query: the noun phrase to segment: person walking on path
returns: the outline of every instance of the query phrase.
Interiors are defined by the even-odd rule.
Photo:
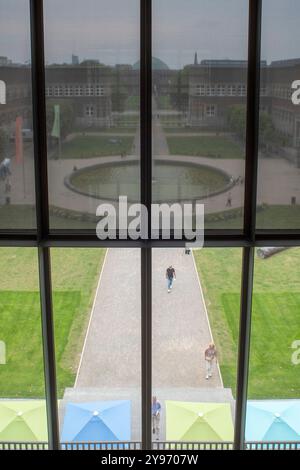
[[[170,293],[173,287],[173,282],[175,278],[176,280],[176,274],[175,270],[171,264],[167,269],[166,271],[166,275],[167,283],[168,293]]]
[[[159,440],[160,430],[160,421],[161,405],[156,396],[154,396],[152,400],[152,428],[153,434],[157,435],[156,436],[156,440]]]
[[[212,377],[213,364],[217,359],[217,352],[214,344],[212,342],[205,351],[205,355],[206,373],[206,380],[207,380]]]
[[[232,206],[232,196],[231,191],[228,195],[227,201],[226,203],[226,207],[227,207],[231,208]]]

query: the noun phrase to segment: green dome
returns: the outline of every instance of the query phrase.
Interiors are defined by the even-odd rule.
[[[161,60],[157,58],[153,57],[152,58],[152,70],[169,70],[169,67]],[[139,70],[140,68],[140,60],[133,65],[133,69],[135,70]]]

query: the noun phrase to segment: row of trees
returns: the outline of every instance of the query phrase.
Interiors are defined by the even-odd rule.
[[[264,112],[260,112],[259,121],[260,142],[260,146],[265,149],[268,150],[269,147],[273,145],[287,145],[287,138],[283,135],[278,132],[275,128],[271,117],[268,113]],[[246,134],[246,107],[242,105],[236,105],[228,109],[227,116],[227,120],[229,128],[242,140],[245,140]]]

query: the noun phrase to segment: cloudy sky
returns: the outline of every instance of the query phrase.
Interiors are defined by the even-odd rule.
[[[79,55],[80,59],[93,58],[107,64],[124,63],[134,63],[139,57],[139,0],[44,0],[45,14],[46,62],[51,63],[70,62],[72,53]],[[246,59],[247,51],[247,17],[248,0],[153,0],[153,54],[163,60],[172,68],[178,68],[192,61],[196,50],[200,59]],[[263,35],[262,56],[269,61],[278,59],[300,57],[300,0],[264,0]],[[16,62],[27,62],[30,57],[30,48],[28,0],[0,0],[0,55],[7,56]]]

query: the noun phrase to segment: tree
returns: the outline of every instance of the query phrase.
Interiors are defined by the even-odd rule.
[[[229,128],[241,138],[244,140],[246,135],[246,110],[245,106],[241,105],[236,105],[228,109],[227,115],[227,119],[229,127]]]

